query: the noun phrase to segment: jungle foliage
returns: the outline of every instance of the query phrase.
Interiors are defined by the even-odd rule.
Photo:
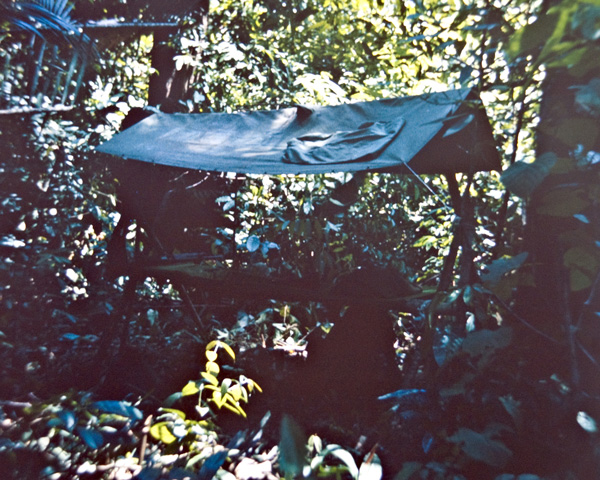
[[[600,473],[600,110],[600,6],[593,0],[532,1],[510,0],[344,0],[129,1],[3,0],[0,5],[0,354],[0,477],[5,478],[341,478],[548,480],[597,478]],[[304,104],[331,104],[461,88],[476,88],[490,118],[504,171],[442,177],[385,174],[217,177],[197,172],[169,174],[167,190],[183,194],[170,205],[144,176],[127,176],[120,165],[93,151],[146,106],[169,112],[229,112]],[[169,255],[201,254],[208,266],[231,266],[283,282],[327,285],[349,295],[410,296],[410,308],[350,306],[340,318],[343,305],[236,297],[235,293],[194,287],[143,273],[138,259],[165,260],[152,238],[152,229],[167,236]],[[126,22],[176,23],[179,27],[121,28],[110,22],[90,28],[87,22],[119,18]],[[142,195],[154,220],[128,211],[126,189]],[[182,204],[203,211],[178,224]],[[374,401],[366,393],[383,388]],[[368,352],[389,351],[374,360]]]

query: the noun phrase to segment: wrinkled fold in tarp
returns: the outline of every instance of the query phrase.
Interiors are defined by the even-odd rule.
[[[331,164],[364,161],[369,161],[379,156],[396,137],[404,124],[404,120],[400,119],[396,121],[380,122],[371,122],[363,124],[356,130],[345,132],[337,132],[330,134],[314,134],[294,139],[289,142],[282,160],[287,163],[304,164]]]
[[[118,134],[99,147],[98,151],[129,159],[155,164],[199,170],[248,174],[309,174],[362,171],[396,171],[408,173],[405,163],[410,162],[410,168],[420,173],[460,172],[498,169],[500,165],[488,120],[477,93],[468,88],[444,92],[330,106],[301,106],[270,110],[230,113],[170,114],[156,113]],[[475,120],[459,133],[445,136],[444,132],[464,115],[473,115]]]

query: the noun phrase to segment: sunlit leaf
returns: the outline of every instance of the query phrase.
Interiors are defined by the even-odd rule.
[[[217,359],[218,355],[216,351],[212,350],[206,350],[206,357],[209,362],[215,362]]]
[[[593,419],[590,415],[583,411],[579,411],[577,414],[577,423],[586,431],[591,433],[595,433],[599,430],[597,422]]]
[[[205,369],[206,373],[216,376],[220,373],[220,368],[218,364],[214,362],[210,361],[205,364]]]
[[[212,396],[212,400],[214,401],[218,408],[222,407],[226,401],[226,397],[222,394],[220,390],[214,390]]]
[[[201,372],[201,375],[203,379],[204,379],[210,384],[214,386],[217,386],[219,382],[218,383],[218,379],[215,376],[210,374],[206,372]]]
[[[206,347],[206,351],[215,349],[215,351],[220,348],[223,348],[230,356],[234,361],[235,359],[235,354],[231,347],[227,344],[226,343],[219,340],[212,340]]]
[[[330,444],[317,455],[311,462],[311,469],[314,470],[320,466],[328,455],[333,455],[347,467],[349,475],[353,478],[357,478],[359,471],[355,461],[351,453],[339,445],[334,444]]]
[[[181,395],[184,396],[194,395],[200,392],[200,388],[198,386],[195,381],[190,381],[185,385],[181,391]]]
[[[383,476],[383,470],[380,459],[377,454],[372,453],[366,455],[359,469],[358,476],[358,480],[380,480]]]
[[[234,384],[228,389],[228,393],[231,395],[235,402],[239,402],[242,398],[243,399],[247,400],[247,396],[244,398],[243,390],[245,393],[245,389],[242,388],[240,384]]]
[[[171,413],[176,415],[183,420],[187,419],[186,418],[186,414],[182,411],[177,409],[166,408],[162,408],[161,410],[162,412]]]
[[[172,433],[169,428],[170,423],[166,422],[160,422],[152,425],[150,429],[150,433],[152,437],[166,444],[170,444],[176,441],[178,439]]]

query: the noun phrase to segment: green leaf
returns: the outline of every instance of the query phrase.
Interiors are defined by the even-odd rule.
[[[104,443],[103,435],[99,432],[90,428],[78,427],[77,429],[77,433],[87,446],[93,449],[99,449]]]
[[[466,455],[475,460],[480,461],[497,468],[503,468],[508,462],[512,455],[512,453],[502,442],[491,439],[489,434],[482,434],[467,428],[460,428],[455,434],[448,438],[449,442],[460,444],[463,451]]]
[[[62,410],[57,414],[64,426],[68,431],[72,431],[76,423],[76,418],[73,412],[69,410]]]
[[[513,60],[520,56],[536,53],[536,51],[540,51],[542,47],[554,33],[559,20],[559,16],[558,12],[552,12],[541,16],[534,22],[523,27],[512,36],[508,44],[506,52],[510,60]]]
[[[600,267],[600,259],[597,254],[595,249],[579,246],[575,246],[566,251],[563,257],[563,263],[569,269],[570,279],[570,286],[572,291],[579,291],[589,287],[593,282]]]
[[[594,5],[593,2],[581,2],[578,9],[575,13],[572,18],[571,26],[574,31],[579,31],[586,40],[595,41],[600,39],[600,5]]]
[[[578,108],[595,117],[600,117],[600,78],[592,78],[588,84],[574,87],[577,91],[575,97],[575,102]]]
[[[461,347],[463,351],[473,356],[481,355],[491,350],[507,347],[512,342],[512,329],[509,327],[502,327],[496,330],[492,330],[484,329],[471,332],[467,334],[462,343]]]
[[[95,402],[90,406],[101,411],[101,412],[119,415],[129,418],[133,420],[141,420],[143,416],[142,412],[137,408],[132,406],[129,402],[121,401],[99,401]]]
[[[522,198],[529,197],[542,182],[556,162],[557,158],[556,154],[548,152],[539,156],[533,163],[520,162],[516,162],[505,170],[501,176],[501,180],[505,187],[514,194]]]
[[[513,257],[505,256],[493,261],[490,265],[486,267],[485,272],[480,275],[481,279],[488,288],[494,288],[500,281],[503,276],[508,273],[519,268],[526,260],[529,254],[527,252],[523,252]]]
[[[249,252],[253,252],[257,251],[260,246],[261,243],[259,238],[253,235],[249,236],[246,242],[246,248],[247,248]]]
[[[282,470],[287,478],[291,478],[302,473],[303,469],[306,464],[306,446],[307,438],[298,424],[288,415],[284,415],[281,422],[280,431],[280,442],[279,446],[280,454],[280,465]]]
[[[170,406],[174,404],[177,401],[181,399],[183,395],[182,394],[181,392],[176,392],[176,393],[169,395],[165,401],[164,400],[164,405]]]
[[[176,441],[178,439],[172,433],[169,428],[170,422],[160,422],[151,426],[150,431],[151,436],[156,439],[166,444],[170,444]]]

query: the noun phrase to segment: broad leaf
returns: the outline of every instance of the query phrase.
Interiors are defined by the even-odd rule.
[[[181,395],[183,396],[187,396],[194,395],[200,392],[200,388],[198,386],[195,381],[190,381],[185,385],[181,391]]]
[[[501,258],[494,260],[490,265],[486,267],[486,271],[480,275],[482,280],[486,286],[486,287],[491,288],[495,287],[500,281],[503,276],[508,273],[519,268],[524,263],[528,256],[528,252],[523,252],[512,257],[505,256]]]
[[[219,340],[212,340],[206,347],[206,351],[213,350],[213,348],[216,352],[219,348],[223,348],[230,356],[234,361],[235,359],[235,354],[231,347],[227,344],[226,343]]]
[[[58,416],[62,422],[64,426],[68,431],[72,431],[76,423],[76,418],[73,412],[69,410],[63,410],[58,413]]]
[[[494,331],[485,329],[470,332],[464,339],[461,347],[464,352],[474,356],[478,356],[495,349],[507,347],[511,343],[512,337],[512,329],[509,327],[502,327]]]
[[[287,478],[291,478],[302,473],[303,469],[306,464],[306,445],[307,439],[300,427],[290,416],[284,414],[280,428],[280,442],[279,446],[280,452],[280,465],[282,470]]]
[[[168,422],[160,422],[151,426],[150,431],[151,436],[156,439],[166,444],[170,444],[176,441],[178,439],[172,433],[169,427],[170,423]]]
[[[381,461],[377,455],[370,453],[366,455],[364,460],[360,467],[358,474],[358,480],[380,480],[383,476],[383,471]]]
[[[94,449],[94,450],[99,448],[104,445],[104,440],[102,434],[95,430],[89,428],[77,427],[77,433],[79,436],[89,448]]]
[[[142,412],[137,408],[132,406],[129,402],[121,401],[112,401],[109,400],[105,401],[98,401],[93,403],[91,407],[97,409],[104,413],[107,413],[119,415],[129,418],[133,420],[141,420],[143,416]]]
[[[246,246],[249,252],[254,252],[258,250],[260,246],[261,243],[259,238],[253,235],[248,237],[246,244]]]
[[[558,157],[553,153],[547,153],[540,155],[533,163],[520,162],[516,162],[505,170],[500,179],[507,189],[517,196],[524,198],[530,196],[534,191],[542,182],[556,162]]]
[[[449,441],[460,445],[464,453],[474,460],[480,461],[497,468],[503,468],[512,456],[512,452],[501,442],[490,438],[489,434],[482,434],[467,428],[460,428],[455,434],[448,438]]]

